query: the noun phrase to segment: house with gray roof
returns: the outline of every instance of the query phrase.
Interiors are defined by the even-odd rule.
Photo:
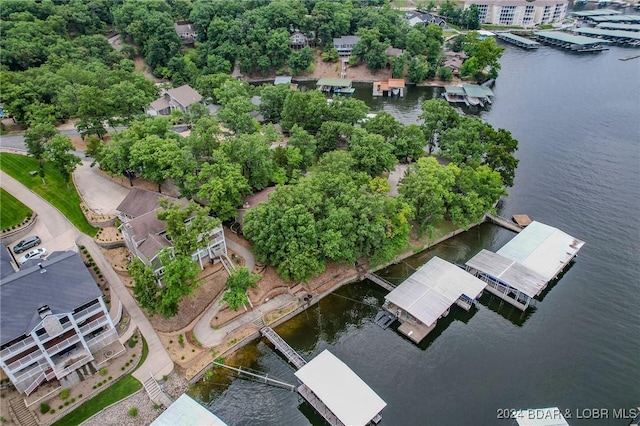
[[[118,339],[118,335],[103,299],[102,293],[77,252],[67,251],[2,278],[0,282],[0,366],[19,392],[29,395],[43,383],[58,381],[63,388],[68,383],[74,383],[95,372],[110,359],[126,351]]]
[[[191,105],[202,101],[202,97],[198,92],[188,85],[184,85],[177,88],[170,89],[163,92],[161,97],[152,102],[147,110],[147,114],[152,116],[165,115],[170,115],[172,110],[178,110],[186,113],[188,108]]]
[[[350,56],[354,47],[362,38],[358,36],[347,35],[349,36],[342,36],[338,38],[333,38],[333,46],[338,52],[340,56]]]
[[[187,21],[179,21],[174,23],[174,28],[178,36],[183,44],[190,44],[194,43],[197,39],[197,31],[195,27],[191,22]]]

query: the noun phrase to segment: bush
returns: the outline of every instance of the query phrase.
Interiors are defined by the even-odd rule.
[[[51,409],[49,405],[45,403],[41,403],[40,406],[40,411],[42,414],[46,414],[46,413],[50,412]]]
[[[63,389],[59,395],[62,400],[63,400],[67,399],[70,395],[70,390],[68,389]]]
[[[108,374],[108,370],[105,368],[101,368],[99,371],[100,375],[103,376],[107,375]]]
[[[112,380],[112,376],[110,376],[109,375],[108,380]]]
[[[153,409],[157,410],[161,408],[162,407],[158,404],[154,403],[153,405]]]
[[[133,337],[128,340],[128,346],[131,348],[135,347],[135,346],[137,342]]]
[[[443,81],[451,81],[453,76],[451,69],[446,67],[440,67],[439,69],[438,67],[436,74],[439,79]]]
[[[102,382],[98,382],[97,386],[100,387],[102,386]]]
[[[64,405],[60,404],[62,405],[59,405],[58,409],[61,410],[64,408]]]
[[[77,400],[74,398],[72,398],[70,401],[71,405],[72,404]]]
[[[50,410],[49,414],[53,415],[56,411],[54,410],[56,409],[51,409],[53,410]]]
[[[69,405],[69,401],[65,401],[64,404],[65,407]]]
[[[83,395],[81,392],[78,396],[78,399],[80,399],[84,396]]]
[[[184,347],[184,338],[182,334],[180,334],[178,338],[178,344],[182,347]]]
[[[124,371],[125,369],[124,365],[122,368],[121,366],[121,371]]]
[[[128,415],[133,418],[135,418],[138,414],[138,408],[136,407],[131,407],[128,411]]]

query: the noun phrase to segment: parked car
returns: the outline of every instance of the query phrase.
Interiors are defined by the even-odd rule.
[[[13,248],[14,253],[18,254],[36,246],[40,244],[41,242],[40,238],[37,236],[31,236],[22,240],[16,244]]]
[[[45,254],[46,256],[46,249],[44,248],[38,248],[33,250],[32,250],[27,253],[20,258],[18,262],[22,265],[30,259],[37,258],[42,258]]]

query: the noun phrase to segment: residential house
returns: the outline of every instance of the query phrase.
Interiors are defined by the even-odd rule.
[[[353,48],[362,38],[358,36],[342,36],[338,38],[333,38],[333,46],[338,52],[340,56],[351,56]]]
[[[450,68],[454,76],[459,76],[461,67],[464,62],[468,57],[464,52],[445,51],[445,60],[442,67]]]
[[[406,13],[405,18],[408,24],[412,27],[416,25],[424,25],[435,24],[441,27],[445,27],[446,23],[445,19],[439,16],[434,14],[417,11]]]
[[[19,393],[29,395],[43,383],[58,380],[62,386],[76,382],[96,372],[102,364],[126,350],[118,340],[118,335],[99,289],[77,252],[69,251],[54,253],[34,266],[26,268],[3,277],[0,282],[0,365]]]
[[[160,98],[152,102],[147,110],[147,114],[152,116],[165,115],[170,115],[172,110],[178,110],[183,112],[187,112],[187,108],[191,105],[202,101],[202,96],[195,90],[188,85],[184,85],[177,88],[170,89],[165,91]]]
[[[197,39],[197,33],[196,29],[194,25],[188,21],[179,21],[174,23],[174,28],[178,36],[181,40],[183,44],[190,44],[194,43]]]
[[[314,46],[314,41],[315,35],[312,31],[310,38],[305,34],[301,32],[296,30],[290,36],[290,47],[295,50],[299,50],[307,46]]]
[[[465,0],[464,8],[467,8],[474,4],[478,7],[479,13],[479,19],[481,23],[496,25],[528,27],[541,24],[557,23],[562,21],[566,16],[568,4],[568,0],[537,0],[533,2],[525,0]]]
[[[131,253],[147,265],[159,276],[163,274],[163,267],[158,254],[164,249],[172,249],[173,245],[170,238],[166,232],[165,222],[157,218],[157,214],[162,208],[159,203],[160,199],[165,199],[185,205],[189,202],[185,199],[177,199],[153,192],[138,188],[134,188],[116,209],[117,215],[123,222],[119,228],[122,233],[125,243]],[[226,243],[222,226],[218,226],[200,237],[208,241],[204,248],[194,250],[191,257],[198,262],[202,269],[206,260],[212,263],[216,261],[222,256],[227,256]]]

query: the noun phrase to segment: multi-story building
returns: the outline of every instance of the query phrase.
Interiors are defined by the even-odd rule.
[[[480,23],[496,25],[528,27],[541,24],[547,24],[560,22],[565,18],[568,5],[568,0],[537,0],[533,1],[521,0],[466,0],[464,7],[467,8],[474,4],[478,7]]]
[[[19,392],[29,395],[43,382],[59,380],[62,385],[66,381],[73,383],[92,373],[109,359],[125,350],[118,340],[118,335],[102,297],[102,294],[77,252],[53,252],[50,257],[35,265],[3,277],[0,284],[0,366]]]
[[[184,85],[179,87],[167,90],[163,92],[161,97],[151,103],[146,113],[153,116],[164,115],[170,115],[172,110],[178,110],[184,113],[186,113],[190,105],[202,101],[202,97],[198,92],[188,85]]]
[[[340,56],[350,56],[352,52],[353,48],[362,38],[358,36],[354,36],[348,35],[350,36],[342,36],[338,38],[333,38],[333,46],[338,52]]]

